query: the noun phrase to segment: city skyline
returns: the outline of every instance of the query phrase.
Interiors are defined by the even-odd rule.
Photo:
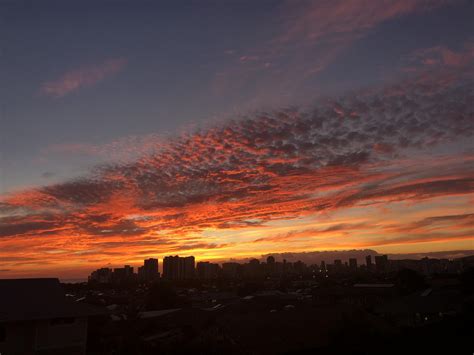
[[[158,3],[119,1],[113,4],[88,1],[63,4],[51,0],[27,5],[4,0],[6,50],[1,55],[7,67],[0,111],[0,278],[51,276],[65,278],[83,277],[96,268],[119,264],[138,265],[142,260],[167,255],[194,255],[197,260],[217,261],[257,257],[271,253],[372,249],[381,254],[415,254],[474,250],[474,54],[473,3],[467,0],[333,1],[272,1],[230,3],[173,1]]]
[[[331,260],[329,255],[311,263],[306,263],[300,260],[290,261],[285,259],[277,260],[272,254],[262,260],[253,258],[246,261],[242,260],[236,260],[219,263],[214,263],[207,261],[196,261],[194,256],[165,256],[162,260],[161,274],[158,259],[145,259],[142,266],[138,267],[138,272],[134,273],[134,268],[129,265],[122,267],[106,267],[95,270],[88,276],[88,282],[103,284],[112,283],[116,284],[155,283],[161,279],[170,282],[176,282],[194,280],[204,281],[221,279],[230,280],[234,279],[239,280],[252,278],[263,279],[276,276],[283,279],[287,276],[296,277],[315,278],[318,273],[329,274],[325,277],[347,273],[356,274],[386,274],[395,275],[403,270],[409,270],[426,275],[455,275],[467,270],[472,263],[474,255],[450,259],[446,258],[398,259],[390,259],[387,255],[361,254],[356,257],[349,255],[332,255],[335,259]]]
[[[204,278],[197,276],[203,273],[208,274],[210,266],[215,279],[225,264],[237,264],[242,266],[257,261],[263,265],[271,262],[279,264],[287,263],[291,265],[300,263],[306,267],[318,267],[327,270],[337,263],[341,266],[352,270],[361,268],[367,271],[375,271],[381,259],[391,263],[403,263],[397,265],[397,269],[413,267],[412,262],[416,265],[422,261],[452,263],[457,260],[474,256],[474,251],[461,251],[420,254],[380,254],[373,250],[367,249],[363,250],[330,251],[321,252],[269,254],[251,258],[220,260],[198,260],[192,255],[167,255],[160,258],[149,258],[142,261],[143,265],[135,264],[135,266],[127,265],[122,266],[116,265],[106,265],[94,271],[88,277],[89,281],[99,270],[106,270],[106,278],[111,279],[115,270],[129,269],[140,281],[155,281],[160,278],[171,280],[180,279],[184,273],[180,271],[170,272],[171,263],[176,268],[182,268],[179,263],[186,260],[191,261],[196,278]],[[139,275],[149,262],[153,264],[151,276]],[[85,278],[78,279],[62,279],[66,282],[85,282]],[[168,262],[168,267],[163,266]],[[133,273],[136,266],[137,272]]]

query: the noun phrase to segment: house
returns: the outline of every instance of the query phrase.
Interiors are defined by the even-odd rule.
[[[52,278],[39,278],[35,279],[0,279],[0,354],[7,354],[11,355],[20,354],[24,355],[33,354],[86,354],[88,316],[104,314],[102,310],[88,305],[75,302],[66,298],[58,279]]]
[[[398,298],[379,305],[375,308],[375,313],[380,315],[386,319],[399,326],[405,326],[414,327],[434,323],[442,320],[443,318],[458,314],[462,312],[463,296],[459,290],[451,289],[432,289],[430,288],[423,291],[419,291],[401,298]]]

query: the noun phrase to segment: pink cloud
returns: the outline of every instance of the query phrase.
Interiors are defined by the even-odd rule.
[[[457,0],[395,0],[339,0],[299,1],[293,0],[285,3],[279,10],[278,18],[281,25],[275,35],[259,46],[247,49],[233,66],[216,74],[213,83],[213,92],[219,96],[225,96],[231,91],[244,90],[250,82],[255,89],[249,109],[266,104],[280,104],[287,100],[296,100],[292,95],[307,81],[319,75],[357,41],[363,38],[372,30],[382,23],[415,13],[425,13]]]
[[[362,0],[333,0],[331,1],[316,1],[305,3],[295,12],[291,10],[294,6],[295,1],[288,1],[287,21],[281,34],[272,40],[270,52],[274,54],[283,53],[289,50],[293,50],[295,46],[305,51],[317,48],[318,54],[312,62],[312,68],[308,68],[306,75],[316,75],[329,65],[347,48],[355,41],[364,37],[371,29],[384,22],[412,13],[425,12],[455,1],[445,0],[435,0],[431,1],[421,0],[404,0],[398,1],[386,0],[382,1]]]
[[[115,162],[126,162],[137,157],[149,154],[155,154],[161,150],[163,143],[166,139],[166,135],[151,133],[146,135],[136,136],[133,135],[120,138],[116,140],[101,144],[96,144],[88,142],[73,142],[57,144],[53,144],[46,147],[39,152],[39,160],[44,161],[60,157],[65,158],[70,158],[74,156],[88,156],[97,158],[98,160],[105,159]]]
[[[238,59],[241,60],[239,61],[243,63],[251,61],[258,61],[259,59],[259,57],[257,56],[242,56]]]
[[[40,93],[47,96],[59,98],[71,93],[81,88],[92,86],[100,82],[106,78],[115,74],[122,70],[128,61],[123,58],[118,58],[107,60],[100,64],[88,66],[72,70],[64,74],[56,80],[46,82],[41,85]]]
[[[360,37],[368,30],[385,21],[414,12],[430,10],[454,1],[438,0],[429,1],[423,0],[379,1],[365,0],[333,0],[331,1],[317,1],[306,3],[307,5],[301,7],[295,18],[290,21],[288,27],[276,41],[281,42],[290,42],[303,39],[314,43],[324,41],[329,41],[335,43],[343,43]],[[290,0],[289,4],[293,6],[294,2]]]
[[[407,67],[408,71],[416,71],[417,67],[428,68],[440,67],[457,68],[466,66],[474,62],[474,40],[471,40],[464,43],[462,49],[456,50],[441,45],[417,50],[409,56],[408,60],[413,66]]]

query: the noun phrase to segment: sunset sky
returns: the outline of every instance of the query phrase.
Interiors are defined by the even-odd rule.
[[[144,258],[194,254],[199,261],[258,256],[273,252],[331,250],[369,248],[382,253],[409,253],[474,249],[474,2],[469,0],[438,0],[190,1],[2,1],[0,5],[2,33],[2,81],[0,98],[0,277],[37,276],[84,277],[97,267],[140,264]]]

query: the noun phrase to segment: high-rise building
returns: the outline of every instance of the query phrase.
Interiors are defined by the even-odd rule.
[[[293,263],[293,271],[298,274],[301,274],[305,272],[306,270],[306,264],[299,260]]]
[[[175,280],[179,279],[179,256],[166,256],[163,260],[163,278],[169,279],[170,280]]]
[[[159,275],[158,268],[158,259],[151,258],[144,260],[144,265],[138,268],[138,276],[141,281],[143,281],[150,282],[155,280],[158,279]]]
[[[126,265],[122,268],[115,268],[113,272],[113,281],[117,283],[129,282],[130,281],[134,280],[134,276],[135,276],[134,272],[134,268],[129,265]]]
[[[375,256],[375,264],[377,272],[386,272],[388,269],[388,259],[387,255],[379,255]]]
[[[158,273],[158,259],[152,258],[148,258],[150,259],[145,259],[144,262],[145,269],[149,271],[151,274],[155,274]]]
[[[190,279],[194,278],[195,274],[195,261],[194,256],[185,257],[173,256],[168,256],[163,259],[163,277],[170,280],[179,280]]]
[[[266,264],[265,268],[266,274],[269,276],[273,276],[271,275],[275,274],[276,268],[275,258],[272,256],[268,256],[266,260],[267,261]]]
[[[259,260],[257,259],[251,259],[248,263],[243,265],[243,267],[244,273],[246,277],[250,277],[252,278],[261,276],[262,269],[262,265],[261,265]]]
[[[326,270],[326,265],[325,261],[321,261],[320,266],[320,270],[322,271],[326,271],[327,269]]]
[[[357,269],[357,259],[355,258],[350,258],[349,261],[349,266],[352,271],[358,270]]]
[[[125,272],[126,279],[127,278],[132,278],[134,274],[134,267],[129,266],[131,265],[126,265],[124,266]]]
[[[219,271],[219,265],[217,264],[212,263],[208,262],[198,262],[197,265],[196,269],[197,277],[200,279],[206,279],[204,280],[214,279],[218,277]]]
[[[89,277],[89,281],[92,281],[100,283],[110,283],[112,280],[112,269],[108,268],[100,268],[91,273]]]
[[[368,271],[372,270],[372,260],[371,255],[367,255],[365,259],[366,259],[366,262],[367,270],[370,270]]]
[[[195,260],[194,256],[190,256],[188,257],[184,257],[181,265],[182,269],[181,270],[181,275],[182,273],[184,279],[191,279],[195,277]]]
[[[242,267],[239,263],[233,262],[229,262],[227,263],[223,263],[222,265],[223,273],[224,277],[231,278],[236,278],[240,276],[241,276],[241,271]]]

